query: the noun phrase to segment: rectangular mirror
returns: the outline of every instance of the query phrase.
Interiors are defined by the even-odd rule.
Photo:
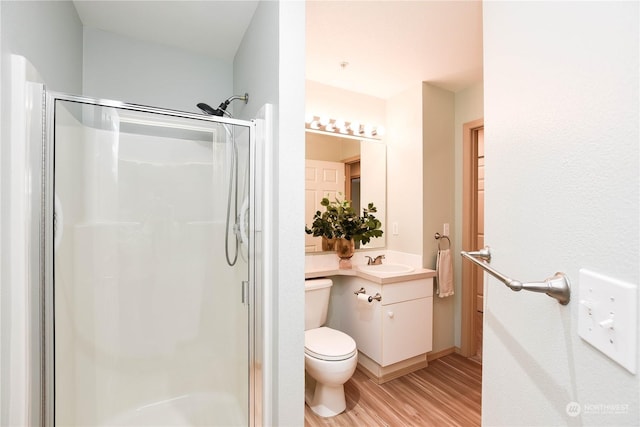
[[[361,215],[363,207],[372,202],[377,209],[376,217],[382,222],[382,230],[386,230],[385,223],[386,195],[386,147],[384,143],[375,140],[346,137],[307,130],[305,134],[306,154],[305,177],[305,224],[310,226],[316,211],[325,209],[320,204],[322,197],[328,197],[331,201],[341,192],[344,198],[352,201],[352,205]],[[323,252],[321,238],[305,234],[305,253]],[[360,248],[383,248],[386,243],[386,234],[379,238],[374,239]]]

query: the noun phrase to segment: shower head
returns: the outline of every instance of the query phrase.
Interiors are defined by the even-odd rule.
[[[206,103],[198,103],[197,106],[202,112],[208,115],[221,116],[227,115],[227,116],[231,117],[231,114],[226,111],[226,107],[227,108],[231,101],[237,100],[241,100],[245,101],[245,104],[248,103],[249,96],[248,92],[243,95],[235,95],[230,97],[220,104],[218,108],[214,109]]]
[[[222,116],[223,115],[224,111],[219,108],[217,109],[213,109],[212,107],[205,103],[198,103],[197,106],[202,112],[208,115],[218,116]]]

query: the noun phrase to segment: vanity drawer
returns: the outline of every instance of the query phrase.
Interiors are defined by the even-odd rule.
[[[387,305],[419,298],[429,297],[433,295],[433,278],[428,278],[424,279],[420,279],[383,285],[382,288],[382,305]]]

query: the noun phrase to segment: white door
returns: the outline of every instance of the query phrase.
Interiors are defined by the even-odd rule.
[[[305,188],[306,192],[305,201],[305,224],[310,228],[313,221],[313,217],[317,210],[324,211],[324,207],[320,205],[322,198],[326,197],[332,200],[341,192],[344,198],[345,190],[345,179],[344,164],[340,162],[336,162],[313,160],[306,159],[305,172]],[[306,234],[305,241],[305,252],[315,252],[322,251],[321,238]]]

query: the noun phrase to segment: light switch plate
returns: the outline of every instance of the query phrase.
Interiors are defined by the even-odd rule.
[[[581,269],[579,273],[579,305],[578,332],[580,337],[631,372],[636,374],[637,322],[637,285],[632,284],[585,269]]]

